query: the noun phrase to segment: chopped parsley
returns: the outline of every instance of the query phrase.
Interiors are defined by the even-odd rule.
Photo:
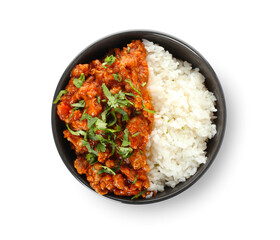
[[[129,53],[130,49],[129,45],[127,48],[127,53]]]
[[[67,93],[69,91],[65,90],[61,90],[57,96],[54,102],[52,103],[54,104],[58,103],[63,95]]]
[[[73,80],[73,84],[78,88],[82,87],[83,84],[85,80],[85,76],[84,73],[82,73],[79,78],[74,78]]]

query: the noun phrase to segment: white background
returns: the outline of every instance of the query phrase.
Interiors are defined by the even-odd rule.
[[[277,1],[157,1],[66,1],[1,1],[0,10],[1,36],[0,40],[1,112],[1,165],[0,182],[0,239],[167,239],[279,239],[280,198],[279,193],[280,174],[279,139],[279,102],[280,36],[279,31],[280,15]],[[131,29],[149,29],[168,33],[181,39],[193,46],[208,60],[217,73],[225,93],[228,112],[227,129],[222,147],[212,166],[200,180],[188,190],[174,198],[155,204],[138,206],[122,204],[99,196],[81,185],[68,171],[61,160],[55,146],[51,131],[51,110],[53,95],[57,84],[64,70],[73,58],[89,44],[111,33]]]

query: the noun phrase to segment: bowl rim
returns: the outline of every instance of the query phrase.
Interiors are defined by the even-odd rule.
[[[212,73],[215,81],[218,87],[218,91],[221,97],[221,108],[223,112],[223,120],[219,128],[220,130],[220,135],[216,149],[216,150],[213,154],[211,159],[207,159],[204,170],[196,173],[187,180],[189,180],[188,184],[180,189],[174,191],[167,195],[155,198],[141,199],[136,199],[132,200],[127,198],[120,198],[120,196],[110,195],[104,195],[102,196],[83,182],[70,166],[69,162],[65,159],[60,146],[56,130],[56,124],[55,120],[56,114],[56,104],[52,104],[51,111],[51,120],[52,132],[55,144],[61,158],[67,168],[76,179],[84,186],[88,189],[91,190],[101,197],[105,197],[122,203],[139,205],[160,202],[176,196],[189,188],[197,181],[202,177],[212,164],[216,157],[219,151],[223,141],[225,133],[226,128],[227,114],[226,103],[224,93],[221,85],[216,73],[212,67],[206,59],[194,48],[187,43],[180,39],[176,37],[169,34],[157,31],[151,30],[135,29],[137,30],[128,30],[116,32],[105,36],[95,41],[86,47],[80,52],[76,56],[68,65],[61,76],[57,84],[56,89],[54,93],[53,100],[54,101],[59,91],[61,90],[66,78],[69,77],[68,72],[71,71],[73,63],[76,62],[79,57],[86,53],[88,49],[101,42],[109,38],[116,36],[128,34],[150,34],[155,36],[159,36],[170,40],[180,45],[185,48],[187,48],[197,55]]]

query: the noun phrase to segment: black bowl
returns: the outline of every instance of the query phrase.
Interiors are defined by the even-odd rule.
[[[136,204],[146,204],[161,201],[173,197],[187,189],[199,179],[212,163],[218,152],[222,142],[224,134],[226,122],[226,109],[223,91],[218,79],[214,71],[207,61],[193,48],[184,42],[176,38],[163,33],[152,31],[135,30],[113,34],[97,41],[86,48],[69,64],[58,83],[54,96],[54,100],[60,90],[64,89],[70,79],[70,74],[75,65],[82,63],[87,63],[94,59],[102,58],[110,49],[123,47],[132,40],[141,39],[147,39],[162,46],[171,53],[178,59],[185,60],[191,63],[193,67],[198,67],[206,79],[205,83],[207,88],[214,93],[217,99],[216,104],[217,110],[215,123],[217,127],[217,134],[208,142],[207,149],[207,162],[199,167],[195,175],[183,182],[178,184],[175,188],[166,188],[164,192],[159,192],[156,196],[149,199],[144,199],[140,198],[132,200],[128,197],[122,197],[111,194],[105,195],[105,197],[125,203]],[[53,105],[51,118],[53,134],[57,149],[64,163],[71,173],[83,184],[93,191],[86,179],[85,175],[79,175],[74,167],[75,153],[70,147],[70,143],[64,138],[62,133],[65,128],[65,123],[61,121],[56,113],[56,105]]]

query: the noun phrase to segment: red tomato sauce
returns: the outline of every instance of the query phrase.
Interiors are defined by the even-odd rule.
[[[71,144],[77,156],[74,165],[79,174],[85,174],[90,185],[95,191],[102,195],[112,192],[116,195],[129,196],[145,196],[150,193],[148,190],[150,183],[146,173],[150,171],[146,158],[146,145],[148,141],[148,137],[151,132],[154,119],[154,113],[149,93],[146,88],[149,77],[148,65],[146,59],[146,51],[141,41],[137,40],[132,42],[122,49],[113,49],[104,59],[94,60],[87,64],[78,64],[72,71],[70,80],[66,88],[67,92],[61,98],[57,108],[57,113],[61,120],[67,124],[67,129],[63,132],[65,137]]]

